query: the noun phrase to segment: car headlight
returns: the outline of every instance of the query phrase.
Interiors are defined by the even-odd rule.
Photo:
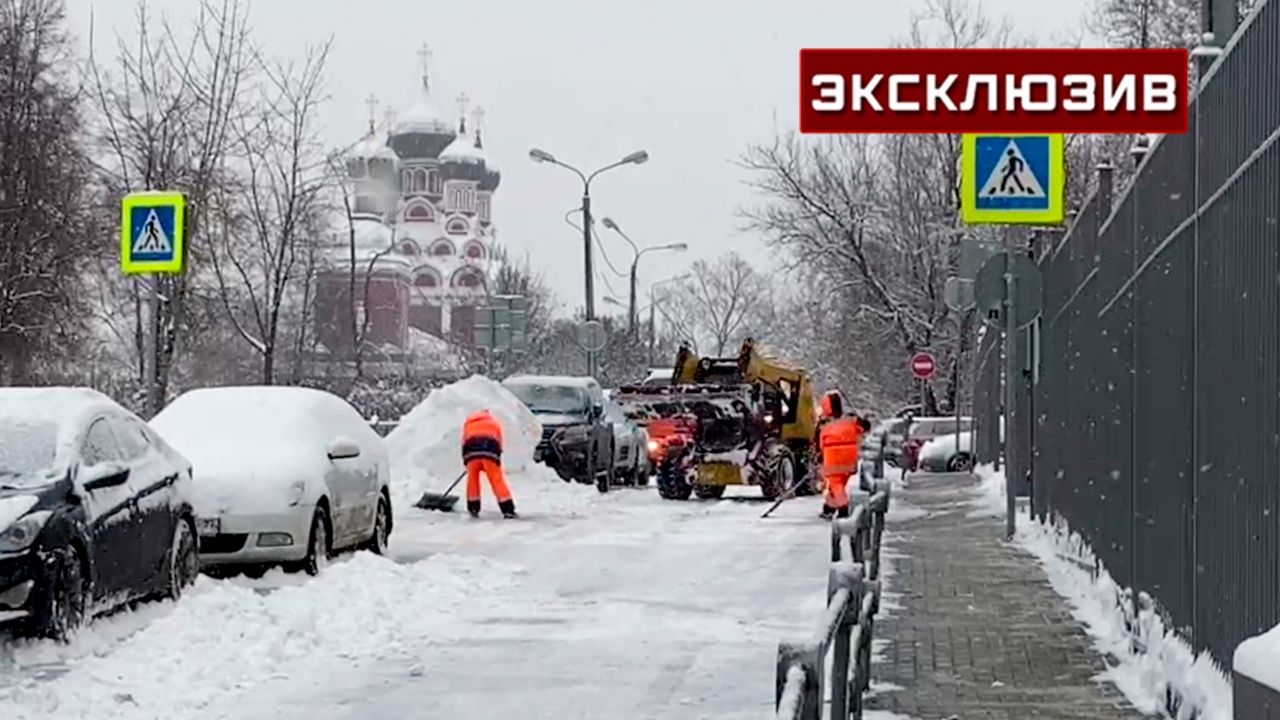
[[[660,446],[658,442],[653,440],[650,440],[647,445],[649,452],[657,452]]]
[[[23,516],[0,532],[0,552],[20,552],[30,547],[52,514],[50,511],[40,511]]]
[[[298,480],[293,483],[290,488],[290,506],[296,506],[300,504],[305,497],[307,484],[305,480]]]

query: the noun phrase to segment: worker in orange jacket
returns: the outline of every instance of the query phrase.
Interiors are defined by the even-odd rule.
[[[478,517],[481,509],[481,491],[480,474],[485,474],[504,518],[512,519],[517,517],[513,498],[502,469],[501,460],[503,445],[503,436],[500,424],[488,410],[481,410],[468,417],[464,425],[462,435],[462,454],[467,474],[466,494],[468,511],[472,517]]]
[[[845,417],[842,397],[838,391],[830,391],[822,398],[822,411],[823,419],[819,436],[819,448],[821,455],[821,471],[826,487],[822,517],[848,517],[850,501],[847,488],[848,480],[859,473],[859,453],[862,437],[867,428],[867,422],[855,415]]]

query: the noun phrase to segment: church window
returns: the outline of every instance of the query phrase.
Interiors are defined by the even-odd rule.
[[[438,257],[451,256],[455,254],[455,248],[452,242],[445,238],[440,238],[431,245],[430,254]]]
[[[469,224],[463,218],[454,218],[449,220],[446,226],[446,232],[455,235],[464,235],[468,233],[470,229]]]
[[[434,220],[434,214],[430,206],[427,203],[420,201],[410,203],[406,208],[405,213],[405,219],[411,221],[428,222]]]
[[[469,259],[480,260],[485,259],[486,254],[485,249],[481,243],[473,241],[468,243],[465,249],[465,257]]]
[[[432,195],[440,195],[442,191],[442,185],[439,173],[433,169],[428,171],[428,183],[427,192]]]

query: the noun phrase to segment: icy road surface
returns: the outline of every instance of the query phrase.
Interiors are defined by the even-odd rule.
[[[593,488],[523,477],[513,488],[525,519],[500,521],[489,499],[484,520],[401,508],[392,540],[392,560],[362,554],[337,562],[315,580],[272,574],[261,580],[201,581],[181,602],[154,605],[98,622],[67,647],[35,642],[0,654],[0,716],[8,720],[214,720],[304,720],[579,718],[765,718],[772,713],[775,651],[779,639],[805,637],[812,631],[823,602],[828,526],[816,517],[820,503],[812,498],[788,502],[771,518],[761,521],[762,501],[662,502],[653,490],[621,490],[601,497]]]

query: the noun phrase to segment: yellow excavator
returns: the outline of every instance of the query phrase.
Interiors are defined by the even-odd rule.
[[[807,494],[821,491],[820,481],[809,476],[811,449],[818,421],[817,406],[810,378],[804,370],[767,353],[751,339],[747,339],[736,357],[699,357],[685,345],[678,351],[671,384],[636,391],[667,407],[679,408],[681,415],[694,421],[690,432],[678,441],[659,466],[657,482],[661,496],[670,499],[688,499],[693,493],[702,498],[718,498],[729,485],[758,485],[766,499],[777,499],[795,484],[798,477],[806,480],[797,492]]]

